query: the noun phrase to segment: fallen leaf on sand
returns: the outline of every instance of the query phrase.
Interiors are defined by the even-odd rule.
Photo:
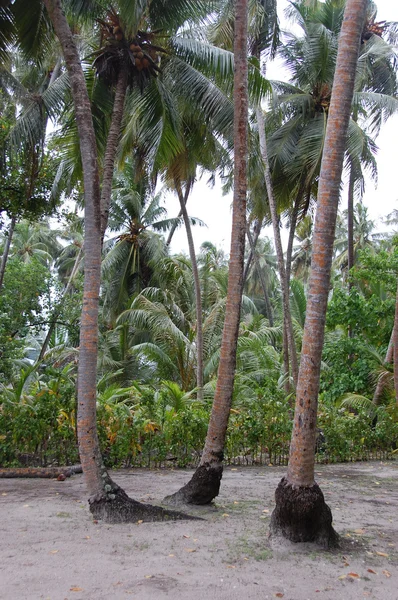
[[[190,535],[185,535],[184,533],[183,538],[189,539],[187,538],[190,538]]]
[[[377,551],[376,550],[375,554],[382,557],[388,558],[389,556],[388,554],[383,552]]]
[[[269,513],[269,510],[267,509],[265,509],[261,512],[265,513]]]
[[[387,570],[383,570],[382,573],[388,578],[392,577],[391,576],[391,573]]]
[[[238,501],[234,501],[235,506],[236,504],[240,504],[239,503]]]
[[[2,496],[6,496],[8,494],[6,493],[2,493]]]
[[[174,557],[176,555],[172,554],[167,555],[170,557]]]
[[[350,577],[355,578],[359,578],[359,575],[357,573],[353,572],[349,572],[348,575]]]
[[[237,568],[233,565],[227,565],[227,568],[232,569],[234,569]]]
[[[344,575],[339,576],[338,578],[339,580],[343,580],[346,579],[347,575],[344,574]]]
[[[196,549],[190,548],[185,548],[185,551],[188,552],[193,553],[191,552],[196,552]]]
[[[152,578],[152,575],[145,575],[146,580],[147,579]]]
[[[280,598],[284,597],[284,593],[279,592],[274,595],[274,596],[278,598]]]
[[[83,589],[77,586],[72,586],[70,589],[70,591],[75,592],[79,592],[83,591]]]
[[[222,517],[229,517],[229,514],[225,513],[224,514],[223,512]]]
[[[362,535],[366,532],[365,531],[364,529],[356,529],[355,528],[354,533],[358,535]]]
[[[48,553],[53,554],[59,553],[58,552],[58,550],[53,550]]]
[[[376,574],[377,576],[377,571],[376,573],[373,569],[369,568],[368,567],[367,572],[368,572],[372,574]]]
[[[346,562],[342,565],[345,567],[347,567],[351,565],[347,562]]]
[[[143,520],[139,520],[138,519],[137,524],[139,524],[143,523]]]
[[[91,539],[90,536],[84,536],[86,537],[83,539],[89,540],[87,539]]]

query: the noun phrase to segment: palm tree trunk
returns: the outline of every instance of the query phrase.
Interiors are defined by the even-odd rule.
[[[378,379],[372,401],[376,406],[379,404],[380,399],[385,387],[386,379],[385,375],[389,375],[389,373],[383,372]],[[396,327],[395,322],[394,323],[393,330],[391,334],[386,354],[383,363],[385,365],[393,362],[394,358],[394,339]]]
[[[202,311],[201,286],[200,285],[199,272],[196,257],[191,225],[186,207],[187,193],[183,194],[180,183],[175,181],[175,187],[177,191],[181,209],[181,213],[183,218],[186,231],[189,251],[191,262],[194,281],[196,316],[196,342],[197,364],[196,370],[197,388],[197,400],[203,400],[203,334]],[[192,181],[186,183],[186,189],[192,189]]]
[[[62,296],[52,316],[52,320],[49,328],[45,338],[42,345],[38,359],[39,361],[43,359],[53,332],[54,330],[63,305],[66,298],[68,294],[75,277],[77,270],[79,266],[83,251],[83,247],[80,247],[71,273],[68,280],[67,284],[64,289]]]
[[[264,175],[272,221],[275,245],[276,249],[282,294],[282,299],[284,319],[284,326],[286,329],[286,334],[289,350],[289,356],[291,364],[293,381],[297,386],[298,370],[297,352],[295,344],[289,300],[289,287],[287,282],[285,265],[277,212],[276,202],[273,191],[268,158],[265,130],[264,116],[261,107],[256,107],[256,118],[258,126],[260,143],[260,150],[264,168]],[[286,373],[287,377],[290,373]]]
[[[129,498],[125,492],[111,480],[103,463],[99,445],[96,422],[96,385],[98,342],[98,315],[101,263],[101,202],[97,150],[90,103],[84,76],[77,49],[63,10],[61,0],[43,0],[60,43],[69,75],[79,137],[83,174],[85,206],[85,221],[84,241],[85,257],[83,303],[81,319],[78,376],[78,408],[77,421],[79,452],[85,480],[89,495],[90,510],[96,518],[101,518],[108,522],[135,522],[139,520],[162,520],[166,518],[185,518],[179,514],[168,513],[161,508],[143,505]]]
[[[164,500],[170,503],[181,503],[208,504],[218,495],[223,471],[223,455],[227,428],[231,406],[236,360],[236,352],[239,329],[241,302],[242,297],[246,222],[247,164],[248,114],[247,75],[248,71],[247,56],[247,10],[248,0],[235,0],[235,11],[234,58],[235,62],[234,81],[234,187],[231,243],[226,310],[222,339],[217,383],[205,445],[200,464],[190,481],[182,489]]]
[[[267,317],[269,321],[270,326],[273,327],[274,325],[272,308],[265,280],[263,271],[259,264],[258,257],[255,250],[254,241],[249,226],[247,226],[247,236],[250,246],[258,276],[262,287],[266,308]]]
[[[337,544],[338,537],[333,528],[331,510],[325,503],[323,493],[314,480],[316,426],[320,371],[333,250],[339,195],[345,148],[361,34],[365,18],[366,0],[347,0],[339,42],[337,59],[320,176],[306,317],[296,398],[296,404],[287,475],[280,483],[276,491],[276,506],[271,519],[271,533],[282,535],[293,541],[317,541],[327,546]]]
[[[393,344],[394,348],[393,357],[394,364],[393,368],[394,378],[394,385],[396,402],[398,405],[398,284],[397,287],[396,299],[395,310],[395,315],[393,333]]]
[[[253,260],[253,250],[251,245],[250,250],[246,262],[244,269],[243,278],[243,285],[244,287],[248,277],[251,264]],[[262,224],[256,218],[253,229],[254,236],[253,241],[253,246],[255,250],[257,244],[261,231]]]
[[[124,106],[128,83],[127,73],[125,69],[121,69],[119,73],[115,89],[115,94],[112,113],[111,122],[108,134],[104,160],[102,180],[101,201],[101,240],[103,240],[108,222],[110,204],[112,188],[115,159],[120,135],[121,125],[124,113]]]
[[[12,216],[10,224],[7,234],[7,236],[4,248],[1,262],[0,267],[0,293],[2,288],[7,263],[11,244],[17,220],[16,216]]]
[[[166,246],[169,247],[170,245],[175,232],[178,226],[178,223],[175,223],[171,228],[166,242]],[[184,206],[186,206],[191,189],[190,186],[186,186],[185,190],[184,199]],[[179,218],[183,215],[181,208],[178,215],[178,219]]]

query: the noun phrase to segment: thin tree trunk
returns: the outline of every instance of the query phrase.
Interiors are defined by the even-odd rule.
[[[258,257],[255,250],[254,242],[249,226],[247,226],[247,236],[250,246],[258,276],[262,287],[266,307],[267,317],[269,321],[270,326],[273,327],[274,325],[272,308],[263,272],[259,264]]]
[[[208,431],[200,465],[189,482],[179,491],[164,500],[170,503],[181,503],[208,504],[218,495],[223,471],[223,455],[227,428],[232,399],[238,335],[243,284],[244,254],[246,225],[247,161],[248,111],[247,76],[248,71],[247,54],[247,0],[235,0],[235,11],[234,58],[235,63],[234,76],[234,188],[232,226],[226,311],[222,339],[217,382]]]
[[[124,107],[128,83],[127,70],[121,69],[119,73],[115,89],[115,94],[112,113],[111,122],[108,134],[103,166],[101,197],[100,205],[101,207],[101,240],[103,240],[108,222],[113,179],[114,167],[124,111]]]
[[[288,243],[287,247],[286,256],[286,277],[287,285],[290,286],[291,268],[293,250],[294,238],[296,230],[299,211],[305,190],[305,174],[303,174],[300,183],[298,192],[296,196],[294,204],[290,218],[290,223]]]
[[[398,405],[398,284],[397,287],[396,299],[395,310],[395,315],[393,333],[394,334],[393,341],[394,350],[393,353],[393,359],[394,363],[393,367],[394,371],[393,370],[394,376],[394,385],[396,402]]]
[[[291,314],[289,296],[289,287],[287,283],[285,264],[279,226],[279,221],[277,213],[276,201],[274,196],[270,172],[267,149],[265,130],[264,116],[261,107],[256,107],[256,118],[258,126],[260,143],[260,150],[264,168],[264,176],[268,197],[273,228],[275,245],[276,249],[282,294],[282,298],[284,318],[284,327],[286,327],[286,333],[289,349],[289,355],[292,371],[292,375],[295,386],[297,385],[298,371],[297,351],[295,344]]]
[[[366,0],[347,0],[339,41],[336,67],[321,167],[308,294],[306,317],[296,398],[296,404],[287,475],[280,483],[276,491],[276,506],[271,518],[271,531],[275,534],[280,534],[293,541],[317,541],[327,546],[337,544],[338,537],[333,528],[331,510],[326,504],[321,490],[314,480],[316,426],[320,371],[333,250],[334,237],[345,148],[361,34],[365,18]]]
[[[166,243],[166,246],[169,247],[171,243],[173,237],[178,225],[179,224],[175,223],[170,230]],[[184,201],[184,206],[186,206],[190,192],[191,190],[189,186],[185,188]],[[178,215],[178,219],[179,218],[183,215],[181,208]]]
[[[386,378],[384,372],[378,379],[372,401],[376,405],[378,405],[382,394],[384,390],[386,382]],[[383,363],[385,365],[393,362],[394,358],[394,338],[396,326],[394,322],[393,332],[392,330],[386,354]]]
[[[253,251],[251,246],[249,253],[244,269],[243,278],[243,286],[245,286],[249,273],[252,261],[253,261]],[[256,219],[253,229],[254,236],[253,241],[253,246],[255,250],[257,244],[261,231],[262,224]]]
[[[202,311],[202,305],[201,290],[198,267],[196,257],[191,225],[186,207],[186,201],[188,197],[190,188],[192,190],[192,181],[186,183],[185,195],[182,192],[181,186],[179,182],[175,182],[175,185],[180,204],[182,217],[184,221],[187,237],[189,251],[194,281],[196,317],[196,341],[197,363],[196,371],[197,387],[197,400],[203,400],[203,334]]]
[[[81,260],[83,249],[84,248],[80,247],[72,271],[70,275],[66,286],[63,291],[62,296],[53,314],[51,322],[47,333],[42,345],[38,359],[39,361],[43,359],[53,332],[56,326],[58,317],[59,317],[62,307],[71,287]]]
[[[167,512],[160,508],[141,504],[128,497],[126,493],[111,480],[103,463],[100,451],[96,422],[96,385],[98,342],[98,316],[101,262],[101,202],[97,150],[90,103],[78,52],[70,29],[62,9],[61,0],[43,0],[61,45],[69,75],[78,131],[83,171],[85,214],[84,248],[85,252],[83,307],[81,318],[77,393],[78,397],[77,423],[80,458],[89,495],[90,510],[96,518],[102,518],[109,522],[135,522],[139,520],[162,520],[166,518],[186,518],[183,514]]]
[[[4,248],[1,262],[0,267],[0,293],[2,288],[7,263],[11,244],[17,220],[16,216],[13,216],[11,219],[10,225],[8,230]]]

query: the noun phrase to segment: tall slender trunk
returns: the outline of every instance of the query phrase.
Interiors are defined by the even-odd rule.
[[[247,236],[250,246],[257,273],[260,280],[261,286],[263,291],[266,308],[267,317],[269,321],[270,326],[273,327],[274,323],[273,318],[273,312],[263,271],[259,263],[258,257],[256,253],[254,245],[254,241],[249,226],[247,226]]]
[[[171,243],[173,237],[178,225],[176,222],[171,228],[168,236],[166,242],[166,246],[169,247]],[[186,206],[190,192],[191,191],[190,187],[186,187],[184,197],[184,206]],[[182,210],[181,208],[178,215],[178,219],[179,218],[183,215]]]
[[[289,356],[291,364],[293,381],[297,386],[298,370],[297,352],[295,344],[291,314],[289,296],[289,287],[287,282],[285,265],[277,212],[276,201],[274,196],[267,150],[264,116],[260,106],[256,108],[256,117],[259,133],[260,149],[264,170],[264,177],[267,190],[269,204],[273,228],[274,238],[277,256],[279,274],[282,293],[282,299],[284,319],[284,324],[289,350]]]
[[[102,183],[100,206],[101,208],[101,240],[103,240],[108,222],[113,179],[114,168],[122,121],[124,113],[124,107],[128,83],[128,78],[126,69],[121,69],[119,73],[115,89],[115,94],[112,112],[111,122],[108,134],[103,166]]]
[[[333,250],[334,237],[345,148],[361,34],[365,18],[366,0],[347,0],[339,41],[336,67],[321,167],[308,294],[299,376],[296,395],[296,404],[287,475],[280,483],[276,491],[276,506],[271,518],[271,531],[275,534],[281,534],[293,541],[317,541],[327,546],[337,543],[338,537],[332,526],[332,514],[325,502],[322,492],[314,480],[316,426],[320,371]]]
[[[62,307],[71,287],[75,277],[82,257],[83,249],[84,248],[80,247],[71,273],[68,280],[67,284],[64,289],[60,300],[55,310],[52,315],[52,319],[49,328],[42,345],[38,359],[39,361],[43,359],[45,354],[53,332],[56,326],[57,320],[60,314]]]
[[[253,253],[257,245],[258,240],[261,232],[262,225],[260,221],[256,219],[253,229],[254,236],[253,241],[253,249],[250,245],[250,250],[246,262],[244,269],[243,278],[243,286],[245,286],[249,273],[254,254]]]
[[[164,500],[170,503],[185,502],[199,504],[207,504],[218,495],[223,471],[223,455],[228,421],[231,407],[236,359],[237,340],[239,331],[240,314],[243,282],[244,254],[246,227],[247,158],[248,122],[248,105],[247,82],[248,65],[247,58],[247,0],[235,0],[234,69],[234,187],[231,244],[225,321],[223,331],[217,382],[209,425],[200,465],[189,482],[179,491]]]
[[[394,376],[394,385],[396,402],[398,405],[398,284],[397,287],[396,299],[395,310],[395,315],[393,333],[393,347],[394,345],[393,358],[394,363],[393,367],[394,371],[393,370]]]
[[[301,179],[298,190],[293,207],[290,217],[290,222],[288,242],[286,253],[286,275],[287,285],[290,286],[291,269],[293,250],[294,238],[296,230],[300,206],[304,196],[306,189],[305,181],[306,177],[305,172]]]
[[[203,333],[202,310],[202,302],[200,280],[191,226],[186,207],[186,200],[189,194],[188,190],[192,189],[192,181],[186,183],[185,195],[183,194],[180,183],[175,181],[175,186],[179,200],[181,209],[181,213],[183,218],[186,231],[190,258],[191,262],[194,281],[196,320],[196,342],[197,364],[196,369],[197,389],[197,396],[198,400],[203,400]]]
[[[0,293],[2,288],[7,263],[11,244],[17,220],[17,216],[13,216],[10,223],[6,239],[2,257],[0,265]]]
[[[378,405],[386,384],[386,374],[389,376],[390,373],[382,373],[378,379],[372,401],[376,405]],[[393,362],[394,358],[394,338],[396,329],[396,325],[394,321],[393,330],[391,334],[386,354],[383,363],[385,365]]]
[[[78,131],[82,163],[85,205],[84,221],[85,225],[84,236],[85,264],[84,273],[83,306],[81,318],[77,393],[78,399],[77,421],[79,450],[85,480],[89,494],[90,511],[98,518],[102,518],[109,522],[135,522],[139,519],[146,520],[162,520],[166,518],[183,518],[183,515],[168,513],[160,508],[141,504],[129,498],[124,491],[111,480],[103,463],[100,450],[96,424],[96,385],[98,342],[98,316],[102,245],[101,226],[101,202],[97,150],[90,103],[78,52],[70,29],[62,9],[61,0],[43,0],[61,45],[69,75]]]

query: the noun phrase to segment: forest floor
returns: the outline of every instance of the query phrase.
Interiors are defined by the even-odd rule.
[[[317,479],[333,512],[334,525],[341,537],[341,549],[330,552],[305,544],[292,544],[268,539],[268,526],[274,503],[274,491],[286,468],[274,467],[229,467],[225,469],[220,494],[214,506],[190,509],[191,513],[203,517],[204,521],[187,521],[110,525],[93,521],[88,509],[82,475],[75,475],[65,481],[30,479],[0,479],[0,600],[101,600],[133,598],[140,600],[270,600],[277,597],[286,600],[355,600],[366,598],[381,600],[398,600],[398,464],[393,461],[317,466]],[[158,504],[164,496],[176,491],[193,473],[186,470],[155,470],[133,469],[113,472],[113,477],[131,496],[144,502]]]

